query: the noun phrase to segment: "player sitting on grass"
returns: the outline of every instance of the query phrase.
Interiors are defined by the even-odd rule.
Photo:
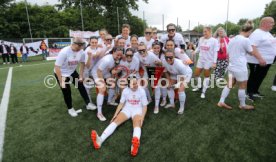
[[[98,136],[97,132],[93,129],[91,133],[91,138],[93,142],[95,149],[99,149],[104,141],[112,134],[119,125],[123,123],[130,118],[132,118],[133,125],[134,131],[133,129],[133,134],[131,150],[131,154],[132,156],[136,156],[138,152],[138,149],[140,144],[141,128],[143,124],[144,118],[146,114],[147,110],[147,103],[148,105],[146,94],[143,88],[138,86],[138,83],[136,78],[128,78],[129,84],[129,86],[123,90],[120,102],[114,115],[109,126],[105,129],[101,136]]]

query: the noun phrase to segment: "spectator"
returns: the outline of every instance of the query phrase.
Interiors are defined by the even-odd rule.
[[[196,61],[196,54],[194,53],[195,49],[194,45],[191,41],[189,44],[188,42],[188,46],[186,52],[187,56],[191,59],[193,63],[189,65],[191,66],[189,67],[193,67]]]
[[[258,51],[263,59],[257,60],[257,58],[253,56],[247,56],[247,61],[249,66],[250,72],[247,89],[248,96],[247,96],[249,100],[253,101],[257,98],[261,98],[264,97],[261,93],[260,95],[259,89],[263,81],[266,76],[269,69],[271,65],[272,64],[276,54],[276,40],[269,31],[271,31],[275,23],[274,24],[274,19],[271,17],[265,17],[261,19],[259,29],[257,29],[251,34],[249,38],[251,41],[253,45],[253,49]]]
[[[9,57],[9,50],[10,50],[8,45],[4,44],[4,41],[1,41],[0,52],[1,56],[2,54],[3,64],[10,64]]]
[[[22,60],[23,64],[25,62],[27,62],[28,54],[29,54],[29,50],[28,46],[24,43],[23,44],[20,48],[20,51],[22,55]]]
[[[40,45],[40,49],[42,52],[42,56],[45,61],[47,56],[48,58],[47,46],[45,42],[44,41],[43,39]]]
[[[11,43],[10,46],[10,54],[13,65],[15,63],[18,63],[17,52],[17,50],[15,46]]]

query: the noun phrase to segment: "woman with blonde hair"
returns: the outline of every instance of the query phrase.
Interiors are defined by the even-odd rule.
[[[213,36],[218,40],[219,44],[219,48],[217,60],[217,64],[215,69],[214,72],[215,78],[216,80],[224,77],[225,72],[227,67],[228,67],[228,62],[227,47],[229,42],[229,38],[228,38],[226,33],[224,29],[221,27],[219,27],[216,31]]]

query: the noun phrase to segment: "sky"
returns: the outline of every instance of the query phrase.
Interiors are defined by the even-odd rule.
[[[148,4],[141,0],[139,0],[138,3],[139,7],[139,11],[132,11],[133,15],[143,18],[143,13],[148,25],[156,27],[159,29],[163,29],[162,20],[162,15],[164,15],[164,26],[169,23],[173,23],[177,24],[177,17],[178,19],[178,24],[185,30],[189,29],[189,21],[190,23],[190,29],[192,29],[199,24],[206,25],[215,25],[219,23],[224,23],[227,18],[227,6],[228,0],[149,0]],[[265,5],[271,2],[273,0],[229,0],[229,13],[228,20],[232,22],[237,23],[240,18],[244,18],[253,19],[262,15],[265,9]],[[48,3],[53,4],[59,3],[58,0],[27,0],[27,2],[36,3],[40,5]],[[20,1],[22,0],[15,0]]]

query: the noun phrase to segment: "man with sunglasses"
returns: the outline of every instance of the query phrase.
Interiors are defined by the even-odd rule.
[[[83,74],[85,63],[85,58],[83,49],[85,44],[85,43],[81,38],[75,37],[77,38],[73,38],[73,44],[62,49],[59,53],[56,60],[54,70],[55,76],[60,86],[61,90],[63,94],[64,100],[67,106],[69,115],[73,116],[71,117],[76,117],[78,114],[72,106],[72,100],[70,84],[72,83],[75,84],[73,85],[78,84],[78,89],[80,93],[86,104],[86,108],[89,109],[93,109],[93,105],[90,102],[89,98],[82,81],[83,81]],[[79,73],[75,70],[80,62],[80,75],[78,74]]]
[[[139,43],[143,42],[146,46],[148,51],[149,50],[150,50],[154,41],[154,39],[152,39],[152,29],[150,28],[146,28],[144,34],[145,34],[144,37],[139,37],[138,42]]]
[[[107,119],[103,116],[102,111],[102,107],[104,99],[104,95],[106,91],[107,86],[106,85],[105,80],[109,82],[109,84],[111,80],[108,78],[112,78],[112,75],[114,75],[119,72],[115,71],[117,70],[113,70],[113,69],[117,64],[121,58],[123,54],[123,48],[115,47],[114,47],[112,51],[112,54],[104,56],[93,68],[92,71],[92,75],[95,82],[99,91],[98,95],[97,96],[97,109],[98,111],[97,116],[100,121],[104,121]],[[115,93],[115,87],[111,87],[108,92],[109,96],[108,97],[108,104],[110,105],[114,105],[115,107],[115,103],[111,103],[113,97]]]
[[[184,53],[186,46],[186,44],[183,37],[180,33],[176,33],[176,25],[172,23],[171,23],[167,25],[167,30],[168,34],[162,36],[160,42],[161,40],[162,46],[163,48],[163,46],[166,42],[168,40],[173,40],[175,44],[175,46],[181,49],[181,53]]]
[[[185,66],[182,61],[176,58],[173,50],[169,50],[165,51],[165,60],[162,60],[162,63],[165,68],[165,75],[166,77],[169,81],[168,93],[170,93],[173,95],[169,95],[170,99],[170,104],[166,105],[165,108],[173,108],[175,107],[174,98],[174,88],[178,88],[178,90],[180,106],[178,113],[179,114],[183,114],[184,110],[185,102],[186,98],[185,89],[185,84],[189,83],[192,76],[192,70],[189,66]]]

